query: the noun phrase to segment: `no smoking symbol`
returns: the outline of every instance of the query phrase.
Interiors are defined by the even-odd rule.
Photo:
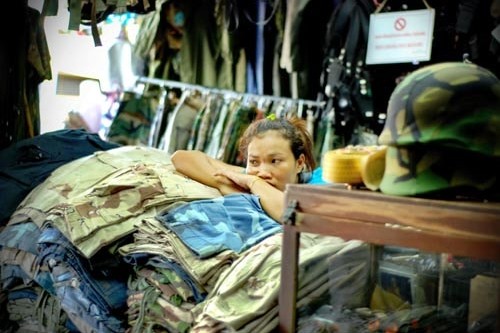
[[[399,18],[395,20],[394,24],[394,28],[399,31],[404,30],[404,29],[406,26],[406,20],[403,18]]]

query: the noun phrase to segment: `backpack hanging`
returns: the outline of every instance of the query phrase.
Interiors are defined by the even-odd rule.
[[[334,108],[334,115],[333,124],[336,135],[342,139],[344,145],[353,143],[353,134],[358,126],[370,127],[371,118],[374,116],[369,74],[365,66],[365,62],[369,22],[369,16],[375,9],[373,2],[368,0],[343,0],[336,7],[328,23],[324,51],[325,56],[323,66],[323,70],[320,80],[322,91],[319,99],[325,102],[325,115]]]

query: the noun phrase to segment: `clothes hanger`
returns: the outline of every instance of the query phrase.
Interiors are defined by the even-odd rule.
[[[381,2],[380,2],[377,0],[373,0],[374,4],[378,7],[377,8],[374,12],[376,14],[380,12],[384,7],[388,1],[389,0],[384,0]],[[422,0],[422,1],[427,9],[432,9],[432,8],[428,3],[426,0]]]

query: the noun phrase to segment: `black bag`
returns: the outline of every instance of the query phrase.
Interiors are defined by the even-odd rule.
[[[373,2],[368,0],[343,0],[337,6],[328,24],[325,45],[323,71],[321,81],[324,95],[319,97],[326,102],[326,113],[333,108],[335,112],[334,123],[336,135],[341,136],[345,144],[349,144],[354,130],[359,126],[369,127],[374,116],[370,85],[370,78],[364,62],[365,61],[368,35],[369,16],[375,9]]]

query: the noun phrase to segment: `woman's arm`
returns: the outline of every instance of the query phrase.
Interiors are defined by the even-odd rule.
[[[215,173],[217,175],[228,179],[245,191],[249,192],[258,196],[263,209],[269,215],[276,221],[280,222],[284,209],[284,193],[258,176],[245,174],[226,169],[221,169]]]
[[[235,183],[226,177],[215,174],[217,171],[222,169],[237,173],[243,173],[244,168],[228,164],[213,158],[200,151],[194,150],[178,150],[172,154],[171,159],[174,166],[177,171],[197,181],[209,186],[217,188],[222,194],[226,194],[245,191],[238,187]]]
[[[259,196],[262,207],[274,220],[281,223],[281,219],[284,211],[284,203],[285,197],[283,192],[265,181],[265,180],[257,176],[253,176],[254,178],[248,185],[251,192],[252,193]]]
[[[177,171],[189,177],[206,185],[217,188],[222,194],[226,194],[240,192],[249,192],[259,196],[262,207],[273,219],[279,222],[283,213],[284,205],[284,193],[265,181],[265,180],[254,175],[248,175],[243,172],[244,168],[228,164],[216,159],[210,157],[201,151],[191,150],[178,150],[172,154],[171,159]]]

